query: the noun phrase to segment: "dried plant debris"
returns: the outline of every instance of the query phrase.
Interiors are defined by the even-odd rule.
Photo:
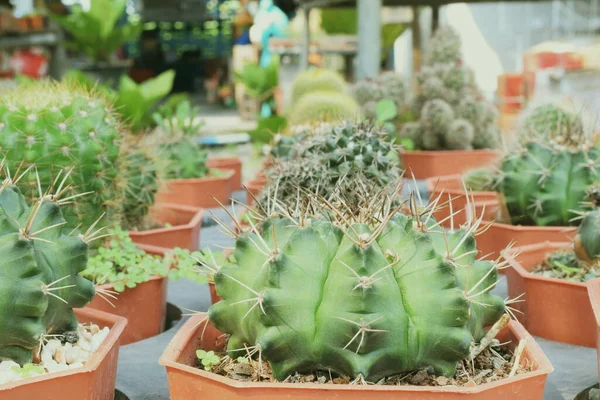
[[[600,266],[595,263],[588,263],[577,258],[576,253],[571,249],[565,249],[549,254],[543,262],[535,267],[531,272],[532,274],[550,278],[554,278],[583,283],[600,276]]]
[[[519,345],[514,352],[510,350],[509,343],[500,343],[497,339],[493,339],[489,347],[485,348],[473,361],[465,360],[458,363],[458,367],[453,377],[438,376],[426,370],[415,371],[382,379],[377,382],[368,382],[360,377],[354,380],[347,376],[338,376],[329,371],[315,371],[309,374],[295,374],[289,376],[280,383],[347,384],[383,385],[398,386],[456,386],[463,387],[476,386],[505,379],[511,376],[524,374],[530,372],[534,369],[532,364],[527,358],[522,358],[519,352]],[[263,360],[255,359],[259,351],[247,349],[250,356],[233,358],[223,352],[207,352],[200,350],[202,357],[197,360],[197,367],[235,380],[247,382],[278,382],[273,376],[268,363]],[[520,361],[515,369],[515,359]]]

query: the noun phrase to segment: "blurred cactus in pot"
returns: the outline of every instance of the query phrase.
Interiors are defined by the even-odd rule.
[[[229,336],[227,348],[232,357],[246,354],[246,349],[254,349],[268,362],[276,379],[283,380],[290,375],[322,371],[372,382],[409,371],[430,369],[441,375],[453,376],[459,361],[472,357],[490,326],[497,327],[507,323],[507,303],[501,298],[490,293],[497,280],[497,263],[477,260],[475,234],[480,231],[479,221],[472,221],[460,229],[449,232],[437,225],[432,216],[436,201],[417,212],[417,199],[411,198],[411,215],[399,214],[389,189],[373,195],[365,193],[359,199],[342,197],[337,202],[329,202],[310,195],[311,203],[301,210],[291,210],[284,204],[270,208],[271,213],[264,216],[261,225],[237,236],[233,264],[213,269],[217,293],[224,299],[210,307],[209,318],[215,327]]]
[[[395,104],[397,108],[397,114],[401,115],[408,110],[410,102],[410,88],[407,81],[400,75],[392,71],[388,71],[373,79],[364,79],[359,81],[354,85],[353,90],[354,96],[361,108],[361,112],[364,117],[373,119],[377,119],[377,106],[380,101],[385,100],[392,100]]]
[[[47,338],[77,329],[78,321],[72,309],[84,307],[93,299],[95,292],[94,284],[79,275],[87,266],[89,242],[101,236],[92,228],[82,234],[68,226],[62,212],[71,201],[65,194],[67,172],[57,171],[56,179],[48,188],[42,188],[34,200],[27,201],[17,186],[18,181],[25,178],[25,171],[11,175],[4,161],[0,167],[2,178],[0,189],[0,239],[2,243],[0,254],[0,360],[11,360],[23,365],[32,361],[41,349],[41,345]]]
[[[463,64],[462,59],[460,38],[450,27],[439,28],[431,40],[425,64],[417,76],[419,91],[413,102],[413,109],[419,121],[406,123],[399,134],[401,139],[411,139],[418,149],[429,150],[464,150],[494,148],[500,147],[503,139],[502,134],[496,124],[497,113],[494,106],[486,101],[477,87],[473,71]]]

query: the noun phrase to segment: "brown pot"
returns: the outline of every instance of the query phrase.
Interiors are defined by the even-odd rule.
[[[233,170],[220,170],[225,174],[222,176],[191,179],[183,179],[167,180],[162,188],[158,192],[155,197],[157,203],[168,203],[186,205],[194,207],[211,208],[220,207],[219,202],[225,205],[229,202],[230,196],[232,192],[232,178],[235,173]]]
[[[596,345],[598,356],[598,364],[599,376],[600,374],[600,277],[587,282],[587,286],[589,298],[595,319],[596,331]]]
[[[587,291],[586,284],[554,278],[550,278],[534,275],[528,272],[544,260],[547,255],[559,249],[571,247],[571,243],[554,243],[546,242],[512,249],[508,252],[506,256],[518,254],[516,260],[509,260],[509,266],[505,271],[508,283],[508,294],[511,299],[524,294],[523,301],[512,306],[525,314],[517,316],[531,334],[537,336],[551,340],[580,346],[595,347],[596,343],[597,328]]]
[[[233,170],[234,172],[231,183],[231,190],[233,191],[242,190],[242,180],[243,176],[242,169],[242,160],[238,157],[215,157],[208,160],[207,165],[210,168],[225,170]]]
[[[437,221],[444,221],[441,225],[444,227],[450,227],[451,223],[450,214],[455,214],[452,219],[455,227],[462,225],[467,221],[467,200],[461,175],[457,174],[431,178],[426,180],[430,200],[432,201],[436,199],[441,195],[438,205],[444,205],[432,214]],[[473,191],[469,193],[470,201],[477,203],[490,200],[493,201],[498,198],[498,193],[491,191]],[[480,212],[475,215],[480,215]]]
[[[257,197],[266,185],[266,177],[258,177],[254,179],[247,182],[245,186],[247,191],[247,205],[252,206],[254,203],[254,197]]]
[[[407,177],[412,177],[414,174],[415,179],[425,179],[439,176],[460,174],[474,168],[495,164],[499,160],[500,154],[498,151],[485,149],[479,150],[457,150],[435,151],[400,151]]]
[[[201,208],[175,204],[159,203],[151,208],[150,213],[154,219],[161,223],[173,225],[170,227],[160,228],[143,231],[128,231],[133,242],[137,245],[149,245],[152,254],[160,254],[177,247],[194,251],[199,249],[200,234],[204,212]]]
[[[167,294],[167,287],[168,281],[165,277],[153,276],[149,281],[142,283],[131,289],[127,288],[124,292],[118,294],[116,299],[110,299],[114,307],[99,296],[96,296],[89,307],[124,317],[128,320],[128,324],[123,333],[121,339],[121,344],[126,345],[132,343],[158,335],[164,330],[166,318]],[[113,284],[100,285],[100,288],[113,290]]]
[[[28,25],[30,30],[33,31],[41,31],[45,28],[44,20],[43,16],[39,15],[28,16]]]
[[[211,304],[214,304],[222,300],[222,298],[217,294],[216,290],[216,286],[214,282],[213,281],[209,281],[209,287],[211,300]]]
[[[55,399],[100,400],[108,400],[113,399],[114,395],[119,347],[119,339],[127,323],[124,318],[92,309],[87,308],[74,310],[76,315],[81,323],[94,323],[101,327],[109,326],[110,332],[97,351],[91,355],[84,367],[35,377],[19,381],[0,385],[0,400],[46,399],[51,400]]]
[[[527,338],[522,361],[528,360],[535,368],[532,372],[503,380],[474,387],[418,387],[414,386],[352,385],[302,384],[250,382],[237,381],[196,368],[196,350],[201,348],[207,350],[217,350],[223,345],[222,334],[210,324],[206,327],[202,320],[208,317],[205,313],[190,318],[177,333],[158,362],[166,367],[170,391],[171,400],[216,399],[240,400],[250,398],[266,400],[295,399],[299,400],[316,399],[325,399],[366,400],[370,399],[385,400],[430,400],[479,399],[484,400],[507,399],[525,399],[529,400],[542,399],[547,376],[553,369],[551,365],[535,341],[518,322],[512,321],[509,326],[497,336],[502,343],[508,340],[515,346],[521,339]]]

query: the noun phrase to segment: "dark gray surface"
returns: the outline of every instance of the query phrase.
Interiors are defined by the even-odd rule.
[[[165,369],[158,364],[158,359],[167,345],[186,318],[183,318],[175,327],[160,335],[140,342],[122,347],[120,351],[117,381],[117,388],[132,400],[169,399],[168,386]],[[581,391],[596,383],[598,379],[597,362],[595,349],[568,345],[537,338],[537,342],[550,360],[556,370],[549,376],[545,391],[544,400],[571,400]],[[210,305],[210,297],[207,284],[201,285],[186,280],[169,282],[168,301],[180,307],[198,311],[206,311]],[[209,246],[217,251],[220,246],[231,246],[234,242],[220,233],[217,225],[202,229],[201,238],[201,249]],[[507,293],[506,282],[503,278],[494,290],[495,294],[506,297]],[[218,217],[226,221],[224,210],[213,210]],[[418,182],[418,187],[426,199],[426,190],[422,182]],[[235,197],[241,200],[245,197],[243,193],[236,193]],[[405,191],[410,192],[410,184]]]

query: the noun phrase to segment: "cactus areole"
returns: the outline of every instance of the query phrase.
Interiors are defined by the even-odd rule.
[[[393,210],[391,198],[372,197],[360,203],[361,213],[331,205],[315,204],[315,208],[328,209],[321,215],[273,215],[266,217],[259,228],[238,236],[234,252],[236,264],[221,267],[215,275],[216,290],[223,299],[209,309],[210,320],[216,328],[230,335],[227,350],[233,355],[244,355],[247,348],[258,349],[269,363],[276,378],[281,381],[290,375],[321,370],[375,382],[382,378],[426,367],[448,377],[455,373],[458,361],[467,358],[471,348],[505,312],[504,300],[489,293],[497,281],[497,266],[494,262],[476,260],[476,245],[473,233],[478,229],[478,221],[460,230],[446,233],[431,217],[433,205],[408,217]]]
[[[34,203],[29,206],[15,184],[18,178],[12,179],[7,174],[0,186],[0,360],[12,360],[22,365],[31,362],[45,336],[76,330],[78,322],[72,308],[82,308],[94,298],[95,289],[92,283],[78,274],[86,268],[88,255],[88,242],[95,234],[81,235],[67,227],[61,212],[60,185],[55,190],[42,193]]]

